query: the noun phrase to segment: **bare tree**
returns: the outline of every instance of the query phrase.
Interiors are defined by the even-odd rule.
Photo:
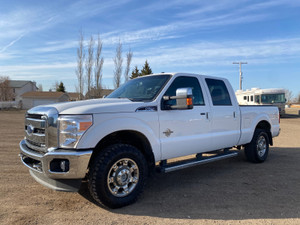
[[[79,44],[79,46],[77,50],[77,65],[76,74],[78,82],[78,87],[76,87],[79,93],[79,99],[81,100],[83,95],[84,89],[84,75],[83,77],[84,72],[83,63],[85,58],[84,45],[84,40],[82,30],[80,33]]]
[[[94,43],[93,36],[91,36],[88,46],[88,54],[85,65],[86,71],[86,76],[87,90],[87,94],[86,96],[88,99],[91,98],[92,80],[93,61],[94,53]]]
[[[14,94],[12,88],[11,89],[10,84],[9,77],[7,76],[0,76],[0,101],[13,101],[14,98]]]
[[[126,68],[124,74],[125,81],[126,83],[129,79],[129,76],[130,66],[133,54],[130,49],[129,50],[126,56],[127,61],[126,62]]]
[[[292,103],[293,98],[293,94],[292,91],[291,91],[287,89],[285,91],[286,104],[287,102],[288,104]]]
[[[52,86],[51,89],[52,90],[56,91],[58,88],[60,83],[57,81],[55,81]]]
[[[116,55],[114,59],[113,60],[115,65],[114,76],[114,87],[117,88],[119,87],[121,83],[122,67],[123,60],[122,55],[122,45],[119,39],[119,42],[116,48]]]
[[[38,84],[38,91],[41,92],[43,91],[43,87],[42,84]]]
[[[296,101],[294,102],[300,103],[300,92],[296,98]]]
[[[101,57],[102,49],[102,42],[100,38],[100,35],[98,35],[97,46],[97,50],[95,58],[95,82],[96,96],[94,97],[100,97],[101,93],[102,85],[102,71],[104,60],[104,59],[105,58]]]

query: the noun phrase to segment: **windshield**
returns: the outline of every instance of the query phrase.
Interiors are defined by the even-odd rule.
[[[171,76],[169,75],[156,75],[154,76],[147,76],[130,80],[126,83],[107,96],[107,98],[127,98],[131,100],[132,101],[150,101],[154,99],[158,94],[164,86]]]
[[[281,94],[265,94],[261,95],[261,102],[264,103],[268,104],[279,103],[285,103],[285,94],[283,93],[279,93]]]

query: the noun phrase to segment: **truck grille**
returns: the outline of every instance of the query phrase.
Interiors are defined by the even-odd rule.
[[[27,147],[34,151],[41,153],[46,153],[49,149],[58,148],[58,131],[57,127],[58,111],[53,107],[46,107],[40,106],[42,107],[36,107],[29,110],[26,115],[25,120],[25,143]]]
[[[40,152],[45,152],[47,151],[46,140],[46,133],[47,117],[43,115],[31,114],[27,114],[25,120],[25,135],[26,145],[32,149],[37,151]]]

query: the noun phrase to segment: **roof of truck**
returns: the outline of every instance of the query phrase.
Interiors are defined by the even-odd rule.
[[[203,76],[211,78],[227,79],[223,77],[212,76],[201,74],[194,73],[178,72],[163,72],[161,73],[157,73],[146,75],[147,76],[163,75],[169,75],[174,76],[178,74],[182,75],[195,76]]]

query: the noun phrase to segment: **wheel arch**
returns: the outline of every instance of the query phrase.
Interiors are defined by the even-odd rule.
[[[151,145],[149,141],[145,135],[137,131],[131,130],[119,130],[121,131],[116,131],[107,135],[98,142],[92,154],[91,159],[89,165],[90,166],[95,158],[95,154],[96,155],[108,146],[115,144],[128,144],[133,146],[140,150],[144,156],[147,162],[149,170],[154,169],[155,165],[155,161],[153,151]]]
[[[269,122],[265,120],[260,121],[256,126],[255,129],[256,130],[258,129],[265,130],[268,136],[270,145],[272,146],[273,145],[273,141],[271,131],[271,126]]]

